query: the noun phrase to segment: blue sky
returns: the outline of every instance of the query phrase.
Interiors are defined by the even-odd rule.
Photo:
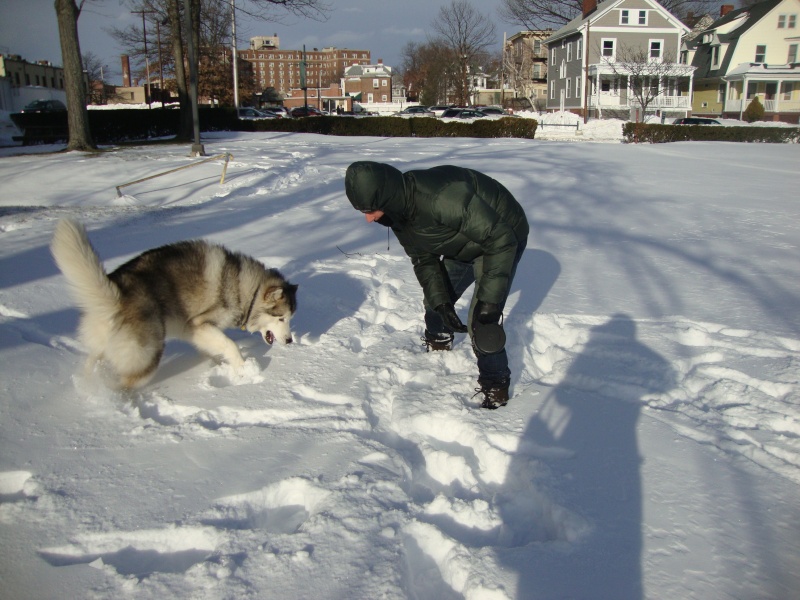
[[[390,66],[398,66],[403,48],[408,41],[423,42],[432,31],[431,24],[441,6],[449,4],[450,0],[327,0],[332,8],[329,19],[325,23],[286,16],[279,22],[254,22],[243,18],[237,20],[238,47],[246,49],[250,36],[278,34],[282,48],[291,49],[330,47],[370,50],[374,61],[381,59]],[[6,0],[0,3],[0,53],[17,54],[30,61],[48,60],[57,65],[62,64],[53,0]],[[120,0],[88,0],[79,20],[79,31],[82,53],[92,52],[107,65],[106,78],[113,83],[121,83],[119,55],[122,51],[106,31],[112,27],[123,27],[139,21],[140,17],[131,13],[131,5]],[[473,0],[473,6],[483,15],[490,16],[497,26],[497,50],[501,48],[504,31],[511,35],[520,28],[502,22],[497,13],[502,0]],[[155,42],[155,33],[148,33],[148,42]]]

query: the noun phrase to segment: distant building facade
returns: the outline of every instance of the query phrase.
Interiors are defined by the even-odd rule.
[[[345,68],[342,80],[342,86],[344,93],[361,102],[370,103],[391,103],[393,91],[392,74],[392,68],[386,65],[379,59],[378,64],[353,64]]]
[[[48,61],[27,62],[18,55],[8,55],[0,54],[0,110],[6,110],[12,112],[17,112],[29,103],[39,99],[52,99],[66,102],[66,94],[64,90],[64,75],[63,68],[55,66]],[[88,92],[88,77],[85,85]]]
[[[533,105],[540,104],[539,108],[544,109],[547,95],[547,85],[548,49],[545,40],[553,34],[553,30],[548,30],[521,31],[508,38],[505,43],[503,61],[504,87],[508,87],[515,92],[515,96],[529,99]]]
[[[237,51],[240,59],[246,61],[252,65],[256,88],[262,90],[273,88],[285,96],[289,96],[292,89],[301,89],[303,50],[281,50],[279,36],[261,36],[250,38],[250,49]],[[371,63],[371,53],[367,50],[340,49],[331,47],[320,49],[314,48],[305,52],[306,65],[305,72],[305,83],[307,88],[327,88],[332,84],[340,82],[346,68],[354,64],[367,65]]]

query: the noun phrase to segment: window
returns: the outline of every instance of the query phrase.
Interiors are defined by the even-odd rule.
[[[382,81],[382,85],[383,87],[387,87],[387,84],[388,80],[384,79]]]
[[[787,59],[787,64],[797,63],[798,44],[790,44],[789,47]]]
[[[638,24],[641,25],[647,25],[647,17],[648,11],[644,10],[640,10],[639,12],[638,10]]]
[[[615,56],[615,39],[602,39],[602,56],[609,61],[613,61]]]
[[[757,45],[756,48],[755,59],[755,63],[766,63],[766,45]]]
[[[567,78],[566,83],[566,92],[565,97],[570,99],[571,95],[571,80]]]
[[[560,67],[560,71],[559,75],[561,79],[562,78],[566,77],[566,65],[565,61],[562,60]]]
[[[716,66],[719,65],[720,51],[720,46],[713,46],[711,50],[712,50],[712,66]]]
[[[550,98],[551,100],[555,98],[555,82],[551,82],[550,85]]]
[[[793,15],[779,15],[778,22],[778,29],[788,28],[792,28],[792,29],[796,27],[796,15],[792,14]]]
[[[377,79],[373,79],[372,87],[374,88],[378,88],[379,86],[379,80]]]
[[[620,24],[623,25],[628,25],[629,23],[629,10],[621,10],[620,13]]]
[[[717,95],[717,103],[722,104],[724,99],[725,93],[725,84],[721,84],[718,86]]]
[[[792,97],[792,93],[795,86],[795,84],[791,82],[783,82],[783,91],[782,100],[787,101],[791,101]]]
[[[650,62],[661,62],[662,56],[663,40],[650,40],[649,47],[649,58]]]
[[[581,95],[581,84],[580,77],[576,77],[575,80],[575,97],[580,99]]]
[[[556,52],[554,47],[551,51],[551,56],[550,63],[552,64],[556,64]]]
[[[576,55],[576,59],[580,60],[584,57],[582,57],[583,51],[583,40],[581,39],[580,38],[577,42]]]
[[[567,61],[572,61],[572,50],[573,44],[570,42],[567,46]]]

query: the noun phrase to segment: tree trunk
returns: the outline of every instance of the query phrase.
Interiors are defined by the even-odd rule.
[[[192,109],[187,85],[185,55],[182,41],[183,35],[180,15],[179,0],[169,0],[168,7],[170,26],[174,34],[172,38],[172,48],[175,66],[175,74],[180,110],[180,123],[177,141],[191,141],[193,136]]]
[[[77,25],[77,21],[80,15],[80,10],[73,0],[55,0],[54,6],[56,11],[62,56],[66,97],[69,138],[67,150],[78,150],[82,151],[97,150],[91,135],[86,104],[87,92],[85,88]]]

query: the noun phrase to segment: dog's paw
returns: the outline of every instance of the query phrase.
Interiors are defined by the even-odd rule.
[[[265,379],[261,374],[261,368],[255,358],[249,358],[243,361],[241,365],[237,367],[224,363],[217,365],[211,369],[204,383],[208,388],[219,388],[237,385],[254,384],[262,383]]]

